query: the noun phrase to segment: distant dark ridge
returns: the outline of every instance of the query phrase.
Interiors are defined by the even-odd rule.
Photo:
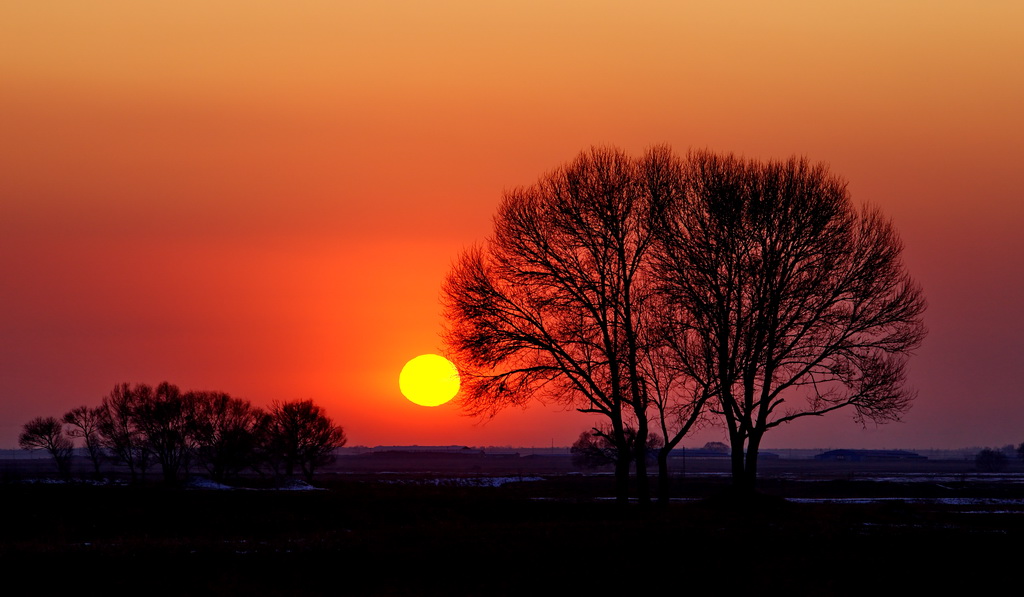
[[[828,451],[814,456],[815,460],[826,461],[871,462],[897,461],[910,460],[927,460],[927,457],[918,454],[907,450],[867,450],[845,449],[837,449]]]
[[[482,449],[469,447],[462,445],[436,446],[418,446],[420,445],[404,446],[395,445],[393,446],[376,446],[369,450],[374,453],[391,452],[414,453],[441,453],[448,454],[459,453],[463,454],[476,453],[484,453]]]
[[[388,451],[443,453],[457,453],[465,449],[481,452],[488,455],[504,454],[533,455],[552,455],[569,454],[570,447],[534,447],[490,446],[470,447],[461,445],[443,446],[397,445],[393,446],[355,446],[339,448],[334,453],[338,455],[350,455]],[[865,452],[902,453],[917,454],[921,459],[938,460],[973,460],[982,447],[967,447],[955,449],[888,450],[842,449],[776,448],[770,450],[776,457],[787,460],[819,459],[818,456],[832,452],[861,453]],[[0,449],[0,460],[44,460],[52,458],[43,450],[28,451],[21,449]],[[728,457],[727,453],[712,451],[707,451],[703,448],[676,448],[672,453],[672,457],[701,458],[711,458]],[[84,448],[76,448],[75,455],[85,457]]]

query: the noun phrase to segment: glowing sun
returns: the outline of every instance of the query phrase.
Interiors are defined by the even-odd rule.
[[[424,406],[436,406],[446,403],[456,395],[460,386],[459,374],[455,366],[444,357],[434,354],[426,354],[415,357],[406,363],[399,376],[399,386],[402,393],[407,399],[416,404]]]

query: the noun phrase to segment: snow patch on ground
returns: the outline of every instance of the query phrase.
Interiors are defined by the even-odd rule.
[[[63,479],[49,478],[29,478],[27,479],[23,479],[19,481],[20,483],[31,484],[66,484],[69,482]]]
[[[853,474],[846,476],[841,480],[857,481],[904,483],[998,483],[1002,484],[1009,483],[1017,484],[1024,483],[1024,475],[1017,473],[963,473],[959,474],[941,473],[901,473],[897,474]],[[806,482],[824,482],[840,480],[836,477],[808,478],[798,473],[788,473],[777,477],[782,478],[790,478]]]
[[[322,491],[324,488],[317,488],[302,480],[293,480],[276,489],[280,490],[295,491]]]
[[[234,489],[233,487],[220,483],[204,477],[191,477],[186,486],[191,489],[216,490],[229,490]]]
[[[384,481],[388,484],[463,487],[499,487],[510,483],[544,481],[543,477],[507,476],[501,477],[456,477],[412,479],[394,480]]]
[[[14,481],[15,483],[32,484],[59,485],[76,485],[99,486],[124,486],[129,485],[127,481],[117,479],[113,480],[104,478],[100,479],[70,479],[70,480],[55,478],[27,478]]]
[[[193,477],[187,482],[187,487],[191,489],[212,490],[224,490],[261,491],[258,489],[234,487],[220,483],[204,477]],[[262,491],[320,491],[324,489],[315,487],[304,481],[295,479],[287,482],[279,487],[264,489]]]
[[[1024,499],[971,498],[912,498],[884,497],[882,498],[788,498],[787,501],[795,503],[830,503],[853,504],[870,504],[890,502],[900,502],[912,504],[948,505],[957,506],[1015,506],[1024,508]],[[1013,510],[1008,512],[1024,513],[1024,510]]]

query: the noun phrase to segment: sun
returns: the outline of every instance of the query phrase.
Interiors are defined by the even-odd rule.
[[[406,363],[399,376],[399,385],[401,392],[409,401],[422,406],[437,406],[448,402],[458,393],[460,386],[460,379],[456,367],[444,357],[434,354],[425,354],[415,357]]]

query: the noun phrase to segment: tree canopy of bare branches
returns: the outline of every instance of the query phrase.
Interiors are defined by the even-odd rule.
[[[103,400],[98,412],[97,428],[102,444],[116,460],[126,465],[133,479],[144,473],[153,462],[158,464],[165,482],[172,485],[178,482],[180,473],[187,471],[193,448],[194,411],[187,397],[173,384],[164,381],[155,388],[146,384],[118,384]]]
[[[73,451],[73,442],[65,433],[62,422],[54,417],[36,417],[25,424],[18,440],[20,447],[27,450],[44,449],[51,455],[61,475],[66,477],[70,471],[70,461]]]
[[[93,466],[94,475],[100,477],[100,467],[104,454],[100,434],[100,409],[96,407],[90,407],[83,405],[74,408],[64,414],[62,420],[67,426],[67,435],[71,438],[82,438],[87,453]]]
[[[181,473],[187,471],[194,448],[195,414],[191,394],[183,394],[177,386],[163,381],[153,391],[142,385],[136,386],[138,400],[134,408],[134,420],[146,447],[160,467],[165,484],[174,484],[178,482]]]
[[[297,467],[301,471],[310,483],[316,469],[333,461],[333,452],[335,448],[344,446],[347,441],[343,428],[334,424],[321,407],[314,404],[312,400],[276,402],[271,406],[267,428],[267,445],[268,455],[276,466],[283,467],[285,474],[291,476]]]
[[[132,479],[136,480],[140,475],[144,475],[151,461],[151,452],[146,443],[144,435],[137,422],[136,412],[140,405],[153,392],[149,385],[122,383],[115,386],[109,394],[104,397],[100,406],[98,428],[103,446],[114,460],[127,466]]]
[[[666,401],[673,373],[654,355],[663,349],[655,311],[660,306],[651,274],[651,253],[658,224],[678,187],[678,163],[667,148],[655,148],[637,160],[616,149],[596,148],[580,154],[573,162],[542,177],[535,185],[507,192],[495,217],[493,235],[484,246],[464,252],[444,283],[443,293],[447,323],[445,341],[465,383],[460,403],[470,412],[484,415],[537,398],[570,405],[582,412],[598,413],[608,418],[607,438],[616,448],[617,499],[627,500],[630,461],[635,461],[639,498],[647,499],[646,457],[632,458],[628,446],[644,451],[649,430],[648,411],[660,395]],[[633,424],[636,441],[628,441],[626,430]],[[677,434],[675,422],[667,437]]]
[[[853,205],[844,180],[829,173],[828,167],[801,159],[761,162],[697,151],[688,157],[684,191],[668,211],[659,246],[662,289],[672,307],[674,342],[686,375],[713,395],[731,442],[734,479],[738,486],[753,489],[758,451],[765,431],[796,419],[849,407],[859,423],[899,420],[915,394],[904,387],[907,357],[926,335],[921,316],[926,306],[922,291],[906,272],[901,259],[902,244],[894,227],[876,208]]]
[[[229,479],[245,469],[258,466],[258,458],[266,429],[269,415],[246,401],[221,392],[188,392],[189,402],[193,409],[194,425],[192,433],[196,459],[204,467],[215,481],[221,482]]]
[[[571,463],[578,468],[593,469],[615,463],[619,457],[617,453],[620,450],[609,441],[611,434],[604,430],[592,430],[582,432],[570,448]],[[663,446],[661,436],[656,433],[649,433],[647,440],[647,445],[644,450],[648,457],[658,452]],[[636,433],[634,429],[627,427],[626,434],[628,445],[626,452],[626,457],[633,458],[640,453],[635,446]]]

